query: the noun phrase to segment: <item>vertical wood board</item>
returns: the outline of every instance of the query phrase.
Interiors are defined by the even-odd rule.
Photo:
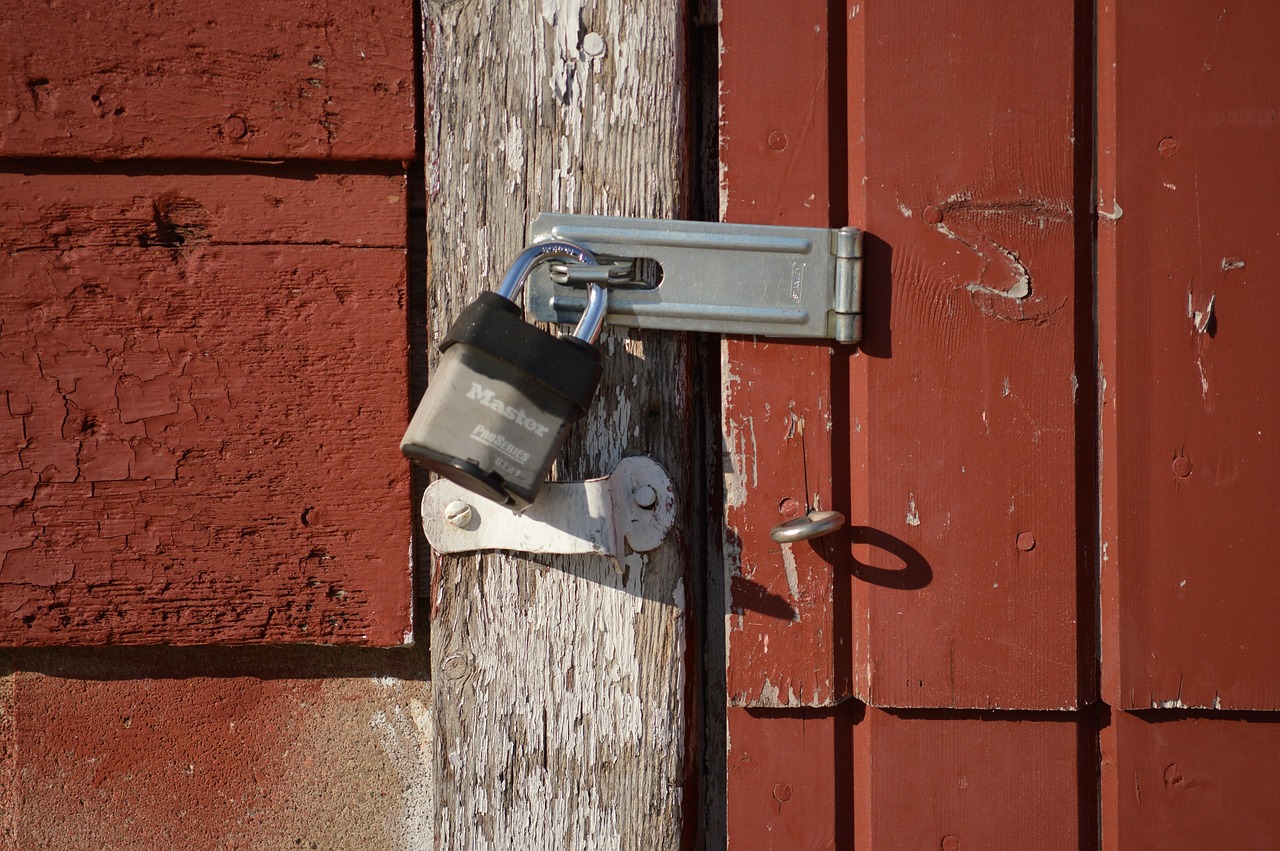
[[[834,505],[833,477],[843,480],[843,471],[834,471],[832,451],[831,344],[813,341],[725,339],[722,353],[726,550],[728,693],[730,705],[765,707],[829,706],[849,696],[846,630],[841,631],[833,604],[841,535],[796,544],[780,545],[769,538],[771,527],[815,509],[830,510]],[[830,128],[828,118],[828,27],[826,3],[811,2],[797,6],[762,4],[724,8],[721,23],[721,173],[722,219],[734,222],[830,227]]]
[[[1077,193],[1076,146],[1089,131],[1076,126],[1074,3],[917,3],[851,5],[849,115],[851,216],[870,233],[864,278],[865,339],[850,368],[854,674],[857,694],[877,706],[1054,709],[1076,707],[1092,688],[1077,605],[1080,584],[1092,578],[1078,573],[1076,404],[1091,401],[1076,375],[1077,257],[1088,257],[1088,247],[1076,244]]]
[[[957,851],[964,849],[1051,849],[1065,851],[1093,848],[1091,820],[1083,830],[1081,808],[1092,811],[1097,791],[1079,781],[1092,775],[1096,761],[1090,744],[1082,750],[1079,740],[1080,722],[1074,713],[1007,713],[991,714],[936,712],[897,713],[868,707],[865,718],[854,727],[855,765],[855,843],[858,851],[911,848]]]
[[[728,848],[756,851],[790,851],[794,849],[848,848],[852,824],[852,769],[851,724],[860,707],[852,701],[835,708],[789,707],[779,710],[732,707],[728,711],[729,740],[734,746],[728,766]]]
[[[77,644],[314,642],[395,645],[410,640],[407,471],[393,449],[405,419],[404,179],[391,176],[329,176],[305,181],[266,176],[146,177],[0,174],[4,285],[0,292],[0,425],[6,450],[0,480],[0,639],[8,645]],[[360,215],[352,221],[332,214],[334,208]]]
[[[1203,713],[1198,715],[1165,710],[1134,713],[1112,710],[1110,726],[1102,733],[1102,846],[1105,851],[1139,848],[1182,849],[1229,848],[1235,851],[1267,851],[1280,845],[1280,774],[1280,724],[1271,714]]]
[[[629,557],[621,574],[602,558],[499,555],[435,558],[432,594],[432,654],[437,732],[437,841],[441,848],[678,848],[685,814],[685,580],[691,541],[698,535],[688,499],[693,475],[688,336],[607,329],[601,340],[605,373],[592,411],[576,428],[554,476],[563,479],[603,476],[626,454],[649,454],[672,475],[681,513],[666,542],[657,551]],[[686,152],[683,10],[568,0],[559,3],[425,4],[430,327],[438,341],[460,309],[482,291],[493,288],[526,239],[526,225],[540,210],[676,218],[685,204]]]
[[[1156,2],[1104,6],[1100,19],[1101,47],[1111,61],[1100,83],[1099,271],[1103,407],[1103,681],[1105,698],[1118,707],[1280,708],[1280,678],[1271,659],[1280,640],[1280,585],[1275,580],[1275,552],[1280,543],[1280,406],[1272,319],[1280,310],[1280,295],[1272,284],[1280,270],[1280,243],[1271,213],[1280,185],[1273,163],[1280,140],[1280,68],[1273,55],[1280,10],[1265,3],[1233,7],[1200,2],[1181,5],[1175,15]]]
[[[251,9],[233,0],[159,4],[138,0],[93,5],[42,0],[23,5],[22,13],[0,16],[0,95],[0,155],[9,157],[338,159],[343,160],[409,160],[414,153],[413,6],[401,0],[285,0]]]

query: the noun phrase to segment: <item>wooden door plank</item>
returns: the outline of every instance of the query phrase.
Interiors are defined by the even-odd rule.
[[[1271,212],[1280,189],[1280,176],[1271,165],[1280,142],[1280,69],[1273,46],[1280,31],[1280,7],[1263,3],[1236,7],[1200,2],[1179,5],[1176,15],[1155,1],[1100,6],[1099,165],[1099,311],[1103,381],[1103,687],[1106,700],[1118,707],[1280,708],[1280,679],[1272,659],[1280,637],[1280,589],[1274,569],[1280,538],[1280,393],[1277,389],[1273,319],[1280,311],[1280,294],[1271,283],[1280,272],[1280,250]]]
[[[692,457],[690,336],[608,329],[601,340],[605,370],[596,401],[557,465],[556,479],[606,475],[625,454],[649,454],[669,470],[680,505],[673,532],[657,551],[629,558],[621,574],[599,557],[525,557],[517,554],[435,558],[432,596],[432,658],[436,736],[437,845],[447,848],[679,848],[686,793],[686,702],[685,579],[691,543],[699,534],[689,497],[698,462]],[[539,210],[679,218],[686,193],[684,7],[671,5],[642,14],[620,0],[589,3],[425,4],[430,55],[427,67],[430,327],[438,341],[460,309],[495,283],[526,242],[526,225]]]
[[[855,755],[855,844],[858,851],[911,848],[957,851],[964,849],[1052,849],[1070,851],[1092,848],[1096,828],[1091,818],[1097,793],[1091,779],[1097,769],[1091,727],[1083,737],[1077,713],[967,713],[925,711],[901,712],[867,708],[865,718],[853,728]]]
[[[812,509],[831,509],[834,503],[832,439],[835,426],[831,401],[831,344],[726,338],[722,353],[726,533],[728,697],[731,705],[765,707],[828,706],[849,696],[848,666],[846,625],[842,630],[833,604],[839,549],[830,539],[784,546],[768,538],[772,526]],[[724,8],[721,21],[721,111],[722,219],[735,222],[832,227],[828,69],[829,31],[825,1],[799,4],[745,4]]]
[[[728,798],[728,848],[755,851],[789,851],[793,849],[828,849],[848,847],[852,825],[852,722],[862,707],[851,700],[835,708],[788,707],[784,710],[729,708],[727,721],[729,741],[735,746],[727,770],[732,795]]]
[[[1077,391],[1076,335],[1091,323],[1088,298],[1077,302],[1078,287],[1087,286],[1089,245],[1077,240],[1076,215],[1086,215],[1088,168],[1078,173],[1076,144],[1088,140],[1089,126],[1078,126],[1074,44],[1075,3],[1064,0],[1050,4],[919,2],[851,5],[849,60],[850,217],[870,233],[864,281],[865,342],[850,364],[855,691],[876,706],[1052,709],[1077,707],[1092,689],[1088,630],[1077,603],[1081,582],[1092,588],[1092,568],[1080,556],[1076,477],[1079,453],[1091,454],[1092,435],[1076,433],[1077,403],[1090,404],[1088,388]]]
[[[409,537],[406,469],[392,451],[404,422],[405,350],[404,178],[397,176],[322,176],[309,180],[247,175],[150,177],[0,174],[0,226],[5,240],[0,339],[4,437],[0,561],[0,642],[11,645],[72,644],[324,643],[394,645],[409,641],[411,582],[405,554]]]
[[[1134,713],[1112,710],[1110,725],[1102,732],[1102,846],[1105,851],[1139,848],[1181,849],[1228,848],[1238,851],[1268,851],[1280,846],[1280,774],[1275,770],[1280,762],[1280,724],[1273,714],[1224,712],[1145,711]]]
[[[343,160],[410,160],[414,153],[413,6],[404,0],[284,0],[248,9],[234,0],[160,4],[135,0],[88,6],[42,0],[0,19],[0,142],[0,155],[9,157],[338,159]]]

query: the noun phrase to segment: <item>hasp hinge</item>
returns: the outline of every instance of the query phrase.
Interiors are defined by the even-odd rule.
[[[533,274],[528,285],[528,311],[539,322],[576,323],[588,302],[583,289],[591,282],[609,287],[607,323],[629,327],[828,340],[855,345],[862,337],[861,297],[862,231],[855,228],[832,229],[750,225],[543,213],[531,225],[530,241],[563,240],[591,249],[602,265],[597,267],[560,262],[547,265]]]

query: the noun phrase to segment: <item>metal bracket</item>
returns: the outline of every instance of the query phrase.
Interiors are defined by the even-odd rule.
[[[583,245],[599,257],[604,269],[584,277],[579,269],[553,268],[538,271],[529,280],[528,308],[539,322],[574,323],[583,312],[587,300],[582,288],[591,280],[611,288],[606,322],[629,327],[782,337],[831,339],[846,344],[861,340],[861,276],[862,232],[854,228],[833,229],[750,225],[555,214],[542,213],[531,223],[531,241],[565,240]],[[647,281],[645,270],[655,270]]]
[[[652,458],[637,456],[622,459],[608,477],[576,482],[547,482],[535,502],[521,514],[445,480],[437,480],[426,489],[421,505],[424,530],[430,544],[439,553],[457,553],[487,550],[502,550],[546,554],[599,554],[611,558],[619,571],[628,549],[645,553],[661,545],[675,517],[675,501],[668,473]]]

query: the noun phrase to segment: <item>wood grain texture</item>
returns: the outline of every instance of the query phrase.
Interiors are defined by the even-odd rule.
[[[1152,847],[1177,851],[1208,848],[1228,848],[1240,851],[1268,851],[1280,846],[1280,776],[1276,771],[1280,749],[1280,724],[1272,713],[1192,713],[1170,710],[1137,712],[1111,711],[1111,724],[1102,731],[1102,848],[1106,851]]]
[[[685,795],[685,584],[690,542],[699,535],[688,498],[693,469],[688,336],[608,329],[601,340],[605,369],[596,403],[571,438],[554,477],[564,479],[603,475],[625,454],[650,454],[670,471],[680,503],[676,526],[659,550],[629,558],[621,575],[602,559],[503,555],[436,557],[432,593],[432,653],[437,731],[438,846],[450,848],[678,848]],[[484,289],[492,289],[526,239],[526,224],[541,210],[676,218],[683,208],[686,167],[682,8],[566,0],[562,2],[426,3],[429,58],[426,62],[430,326],[438,341],[460,309]],[[597,34],[604,51],[585,51],[588,33]]]
[[[410,631],[406,468],[393,450],[405,420],[404,179],[397,176],[113,176],[0,174],[3,286],[0,290],[0,372],[3,376],[0,566],[0,641],[6,644],[269,643],[401,644]]]
[[[1080,814],[1094,810],[1097,792],[1090,786],[1080,784],[1082,768],[1086,777],[1095,771],[1097,757],[1090,742],[1082,748],[1078,741],[1079,720],[1074,713],[1013,713],[897,712],[868,708],[864,719],[854,727],[855,767],[854,847],[861,851],[910,848],[956,851],[963,849],[1046,849],[1070,851],[1093,848],[1094,823]]]
[[[1280,70],[1273,47],[1280,32],[1280,8],[1261,3],[1230,8],[1205,2],[1182,4],[1175,16],[1155,2],[1100,6],[1099,167],[1099,312],[1105,393],[1103,412],[1103,693],[1118,708],[1280,709],[1280,679],[1273,656],[1280,639],[1280,587],[1274,569],[1280,538],[1280,412],[1273,321],[1280,309],[1280,292],[1272,285],[1280,271],[1280,251],[1272,214],[1280,179],[1272,165],[1280,138]]]
[[[142,0],[92,4],[37,0],[0,19],[0,110],[0,156],[123,158],[295,158],[357,160],[409,160],[414,154],[413,6],[402,0],[286,0],[251,8],[235,0],[159,4]]]
[[[850,695],[847,616],[843,625],[834,605],[837,563],[847,572],[847,547],[840,549],[844,534],[792,545],[775,544],[768,535],[774,525],[812,510],[833,508],[833,478],[843,480],[843,471],[835,471],[832,447],[835,426],[831,399],[832,349],[826,342],[728,339],[723,343],[722,376],[726,516],[727,658],[728,698],[730,705],[764,707],[830,706]],[[798,5],[744,4],[724,8],[721,21],[721,218],[734,222],[822,227],[834,226],[829,194],[831,130],[828,119],[829,36],[826,3],[810,2]]]
[[[1079,583],[1093,580],[1077,544],[1077,404],[1092,401],[1076,373],[1076,139],[1090,130],[1075,126],[1075,3],[922,3],[865,3],[851,6],[848,97],[850,219],[869,233],[865,277],[865,341],[849,367],[853,549],[853,668],[856,694],[877,706],[1054,709],[1079,706],[1092,689],[1085,630],[1080,628]]]

